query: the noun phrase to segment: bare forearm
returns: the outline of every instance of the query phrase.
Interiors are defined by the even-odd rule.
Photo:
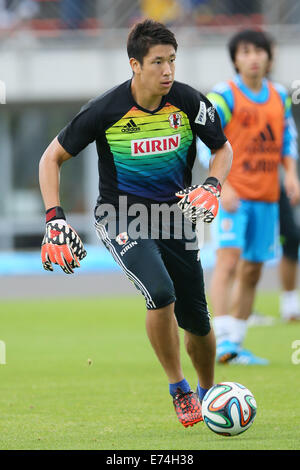
[[[39,171],[39,178],[40,188],[46,210],[52,207],[60,205],[59,192],[59,177],[60,167],[56,162],[46,158],[43,156],[40,162]]]
[[[216,178],[220,181],[221,185],[223,185],[226,179],[231,168],[233,154],[231,146],[227,141],[221,148],[216,151],[211,160],[209,171],[209,176],[212,176]]]
[[[292,205],[298,204],[300,200],[300,184],[297,172],[297,164],[295,159],[289,156],[285,156],[282,161],[283,166],[285,170],[284,181],[284,187]]]
[[[295,175],[296,177],[297,175],[297,163],[295,159],[292,157],[287,155],[285,156],[284,156],[282,160],[282,164],[286,173],[290,173]]]
[[[58,141],[55,138],[54,140],[45,151],[40,161],[39,168],[39,178],[40,188],[46,210],[55,206],[60,206],[59,188],[60,180],[60,168],[63,162],[72,157],[61,147]]]

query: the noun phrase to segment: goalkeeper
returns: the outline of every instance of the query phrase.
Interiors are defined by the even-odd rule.
[[[40,161],[40,184],[46,210],[46,232],[42,246],[42,259],[44,268],[51,271],[56,263],[67,273],[72,273],[86,254],[78,235],[68,224],[59,200],[59,171],[62,164],[79,153],[90,143],[96,141],[99,158],[100,192],[95,210],[97,234],[127,276],[144,295],[146,302],[146,330],[152,346],[168,378],[169,389],[179,421],[186,427],[201,421],[201,401],[205,393],[214,383],[215,341],[205,296],[202,269],[197,249],[186,250],[187,236],[176,237],[174,220],[170,220],[168,237],[157,227],[158,237],[132,239],[129,225],[123,228],[120,199],[126,197],[128,208],[137,203],[150,212],[154,205],[162,203],[176,209],[182,225],[185,219],[193,232],[197,221],[211,222],[217,214],[221,187],[231,167],[232,155],[231,147],[223,133],[220,121],[211,104],[204,95],[187,85],[174,81],[175,63],[177,43],[173,33],[160,23],[147,20],[134,26],[128,37],[127,50],[133,75],[131,79],[89,102],[59,134],[48,147]],[[208,179],[202,185],[191,187],[191,174],[196,154],[196,139],[197,135],[215,154]],[[197,374],[197,391],[193,392],[183,373],[180,358],[178,325],[185,330],[185,345]],[[115,234],[110,233],[110,219],[114,219],[116,227]],[[147,233],[152,220],[144,228]],[[114,209],[103,214],[108,206]]]

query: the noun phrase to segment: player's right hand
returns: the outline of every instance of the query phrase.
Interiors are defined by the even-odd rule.
[[[212,176],[206,179],[203,185],[195,185],[184,189],[176,193],[176,196],[181,199],[177,204],[187,219],[194,224],[200,221],[207,223],[211,223],[217,215],[219,205],[218,200],[220,197],[221,186],[218,180]]]
[[[74,269],[80,267],[79,261],[85,257],[87,253],[80,238],[74,229],[63,219],[53,220],[46,224],[46,232],[42,242],[41,253],[42,263],[45,270],[53,271],[52,263],[54,264],[58,264],[66,274],[72,274]]]

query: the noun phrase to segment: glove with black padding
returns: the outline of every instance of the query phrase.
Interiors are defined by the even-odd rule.
[[[65,216],[62,207],[56,206],[46,211],[46,232],[42,241],[41,252],[42,263],[45,270],[53,271],[52,263],[54,264],[58,264],[66,274],[72,274],[74,269],[80,267],[79,261],[85,257],[87,253],[80,238],[76,232],[71,226],[67,224]]]
[[[176,193],[177,198],[178,197],[182,199],[177,203],[184,215],[189,221],[195,224],[199,221],[202,221],[206,223],[211,223],[218,213],[219,201],[221,190],[221,184],[215,177],[208,177],[202,185],[194,185]]]

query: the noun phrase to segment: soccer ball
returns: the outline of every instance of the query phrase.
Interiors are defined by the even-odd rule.
[[[255,399],[252,393],[245,387],[239,383],[231,382],[223,382],[215,385],[207,391],[202,402],[202,411],[203,419],[209,429],[218,434],[225,436],[232,436],[237,435],[247,430],[252,424],[256,415],[256,411],[257,407]]]

